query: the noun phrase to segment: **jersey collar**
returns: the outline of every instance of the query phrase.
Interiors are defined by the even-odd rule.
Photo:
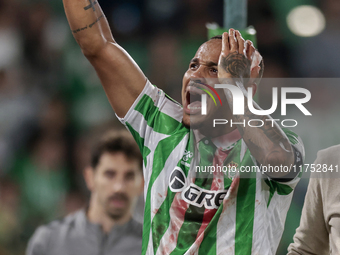
[[[218,148],[222,150],[229,150],[235,146],[236,142],[240,140],[242,137],[237,128],[231,132],[227,134],[217,137],[210,139],[213,144]],[[204,139],[206,139],[206,137],[197,130],[193,130],[195,137],[197,145],[198,147],[198,143]]]

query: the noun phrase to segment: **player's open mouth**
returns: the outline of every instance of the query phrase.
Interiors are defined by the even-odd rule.
[[[193,82],[190,82],[190,83],[186,89],[186,99],[184,105],[184,109],[185,113],[190,114],[196,114],[200,112],[201,112],[201,96],[203,91],[197,88],[197,84]]]

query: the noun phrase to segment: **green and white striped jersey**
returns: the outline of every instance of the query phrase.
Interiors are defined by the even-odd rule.
[[[275,253],[283,232],[287,212],[291,202],[294,188],[299,180],[298,176],[288,182],[282,183],[265,178],[259,171],[246,178],[240,178],[236,195],[231,197],[229,193],[233,177],[228,174],[213,174],[208,177],[195,173],[196,166],[212,165],[216,148],[212,142],[205,138],[196,144],[193,132],[182,124],[183,109],[180,105],[172,100],[161,90],[147,82],[145,87],[124,118],[120,120],[132,134],[138,144],[144,159],[145,197],[145,204],[142,255],[181,254],[213,255],[218,254],[243,255],[258,254],[263,255]],[[232,146],[223,162],[224,166],[233,166],[239,169],[246,166],[256,166],[256,160],[252,157],[243,140],[239,139]],[[295,133],[285,130],[286,134],[296,150],[303,156],[304,152],[303,146]]]

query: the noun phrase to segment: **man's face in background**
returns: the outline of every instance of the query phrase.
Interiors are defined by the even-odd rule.
[[[98,164],[95,169],[91,169],[92,173],[87,180],[88,186],[91,192],[91,197],[94,201],[94,205],[100,208],[96,208],[116,220],[121,218],[130,212],[137,198],[141,194],[142,188],[142,170],[137,160],[128,159],[123,153],[119,152],[113,153],[106,152],[100,156]]]

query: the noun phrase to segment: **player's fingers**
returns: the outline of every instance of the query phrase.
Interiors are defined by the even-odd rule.
[[[237,29],[236,31],[236,38],[238,42],[239,49],[238,50],[239,53],[242,54],[244,53],[244,50],[245,46],[244,45],[245,41],[241,34]]]
[[[230,52],[232,52],[237,51],[238,53],[238,45],[235,35],[235,31],[234,29],[230,29],[229,32],[229,36],[230,48]]]
[[[247,55],[249,47],[248,40],[244,42],[244,54],[247,58]]]
[[[249,60],[252,60],[252,58],[255,52],[255,48],[252,42],[248,40],[247,39],[248,46],[247,51],[247,55],[246,55]]]
[[[227,56],[229,53],[230,48],[229,43],[229,36],[227,32],[224,32],[222,35],[222,54],[225,56]]]

